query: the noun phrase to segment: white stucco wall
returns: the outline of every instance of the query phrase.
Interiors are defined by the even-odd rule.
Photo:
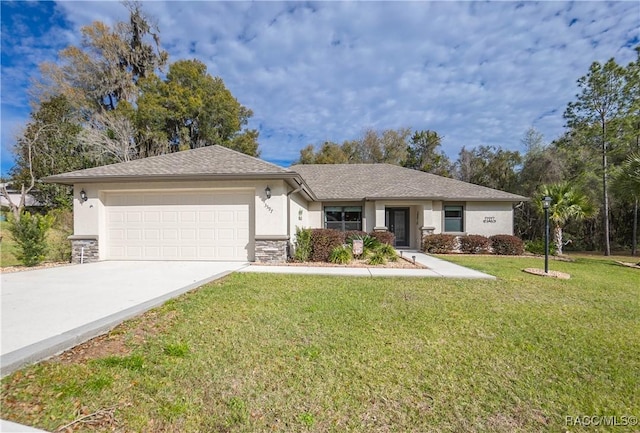
[[[300,193],[294,193],[290,195],[290,215],[289,219],[290,227],[289,226],[290,240],[291,244],[295,243],[296,228],[309,228],[309,218],[308,203]]]
[[[308,227],[313,228],[322,228],[324,223],[323,222],[323,208],[321,202],[310,202],[308,209]]]
[[[434,233],[442,233],[444,221],[443,205],[443,201],[432,201],[432,225],[434,228]]]
[[[477,234],[485,236],[490,236],[498,234],[504,234],[513,235],[513,204],[510,202],[467,202],[465,208],[465,232],[468,234]]]

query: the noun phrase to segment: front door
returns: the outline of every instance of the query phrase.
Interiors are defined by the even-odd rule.
[[[390,232],[394,233],[395,237],[395,247],[409,247],[410,243],[409,222],[409,208],[386,208],[385,215],[386,213],[386,225]]]

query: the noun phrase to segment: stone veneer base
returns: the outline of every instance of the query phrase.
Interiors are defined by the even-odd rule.
[[[98,238],[95,236],[83,236],[73,235],[68,238],[71,242],[72,250],[72,263],[90,263],[99,261],[99,248]]]
[[[286,263],[288,256],[288,246],[289,242],[287,237],[256,237],[255,244],[255,261],[258,263],[269,263],[273,264],[278,263]]]

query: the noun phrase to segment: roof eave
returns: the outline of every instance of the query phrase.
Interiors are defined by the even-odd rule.
[[[461,201],[469,202],[467,201],[480,202],[508,202],[515,203],[525,201],[530,201],[530,199],[526,197],[502,198],[489,198],[467,197],[453,197],[431,196],[407,196],[403,197],[393,196],[370,196],[368,197],[336,198],[318,198],[318,201],[334,202],[343,201],[378,201],[382,200],[393,201]]]
[[[228,174],[210,174],[158,175],[118,175],[96,176],[66,176],[54,175],[43,178],[42,182],[72,185],[80,183],[110,183],[134,181],[156,182],[165,181],[194,180],[246,180],[269,179],[289,179],[300,178],[299,174],[292,172],[284,173],[272,173]]]

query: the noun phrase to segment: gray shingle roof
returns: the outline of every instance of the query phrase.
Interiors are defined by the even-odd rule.
[[[289,168],[300,174],[303,179],[319,200],[362,200],[366,198],[371,199],[403,199],[418,198],[456,200],[470,200],[517,201],[528,200],[525,197],[497,190],[423,172],[387,164],[312,164],[310,165],[295,165]]]
[[[207,176],[239,176],[254,177],[264,175],[281,175],[285,178],[296,174],[279,166],[218,145],[162,155],[131,161],[75,171],[47,177],[46,181],[65,183],[72,183],[76,181],[98,181],[137,178],[190,177]]]
[[[425,199],[519,201],[528,199],[521,196],[456,180],[388,164],[359,164],[295,165],[287,169],[218,145],[206,147],[66,173],[50,176],[43,180],[51,182],[70,184],[78,182],[95,182],[133,180],[205,178],[297,178],[301,177],[318,200],[331,200],[396,199]]]

